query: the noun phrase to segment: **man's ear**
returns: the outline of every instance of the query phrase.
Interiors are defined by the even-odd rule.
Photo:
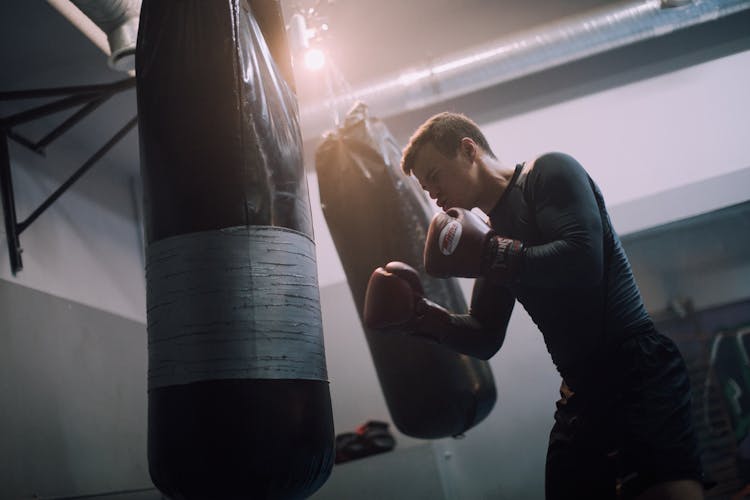
[[[472,139],[468,137],[461,138],[460,148],[461,152],[473,163],[476,157],[477,153],[477,145]]]

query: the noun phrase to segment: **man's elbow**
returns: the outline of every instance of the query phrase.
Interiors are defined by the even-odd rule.
[[[476,358],[486,361],[490,359],[498,352],[502,345],[504,340],[504,334],[502,335],[493,335],[493,341],[484,346],[481,352],[477,353]]]
[[[477,359],[485,361],[489,361],[497,352],[498,351],[497,349],[493,351],[485,351],[478,353],[476,353],[473,357],[477,358]]]
[[[600,284],[604,277],[603,258],[594,251],[582,253],[577,260],[577,262],[568,262],[568,269],[577,286],[585,288],[596,286]]]

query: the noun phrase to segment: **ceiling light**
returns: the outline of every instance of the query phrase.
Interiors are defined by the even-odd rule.
[[[315,48],[311,48],[305,52],[304,59],[306,67],[310,70],[315,71],[320,69],[324,66],[325,62],[325,55],[322,50]]]

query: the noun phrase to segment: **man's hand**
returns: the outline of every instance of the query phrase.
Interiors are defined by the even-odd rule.
[[[486,248],[493,233],[492,229],[476,215],[470,211],[460,208],[451,208],[445,212],[437,213],[432,219],[425,242],[424,253],[424,262],[427,273],[437,277],[480,277],[482,269],[482,259]]]
[[[451,313],[441,306],[425,298],[421,280],[416,270],[403,262],[392,262],[383,267],[377,268],[371,275],[366,292],[364,310],[364,323],[368,328],[381,329],[400,327],[412,334],[437,342],[441,342],[443,329],[451,323]]]
[[[367,327],[380,329],[398,326],[408,326],[414,323],[417,316],[416,305],[423,298],[424,294],[419,275],[413,268],[402,262],[392,262],[383,267],[377,268],[371,275],[366,292],[364,310],[364,322]]]
[[[525,248],[521,241],[496,235],[493,230],[476,215],[470,211],[460,208],[452,208],[444,213],[439,213],[434,216],[429,228],[424,247],[424,260],[426,271],[431,275],[442,278],[451,276],[475,278],[482,276],[494,283],[510,284],[517,281],[523,262]]]
[[[391,262],[385,266],[377,268],[371,275],[366,292],[363,317],[365,326],[372,329],[385,330],[393,329],[402,334],[416,336],[441,344],[457,352],[482,359],[487,359],[496,353],[502,344],[513,303],[512,299],[496,313],[501,323],[485,329],[471,314],[455,314],[424,297],[424,292],[419,275],[416,270],[402,262]]]

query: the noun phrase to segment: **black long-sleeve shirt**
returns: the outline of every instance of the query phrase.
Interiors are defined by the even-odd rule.
[[[499,235],[520,240],[525,244],[525,256],[518,282],[509,286],[493,284],[483,279],[477,280],[472,299],[472,315],[485,324],[506,324],[515,299],[521,303],[541,331],[553,361],[564,378],[576,376],[600,354],[621,340],[653,326],[643,304],[628,261],[617,235],[611,225],[601,193],[580,164],[572,157],[559,153],[550,153],[539,157],[531,166],[519,165],[503,195],[489,215],[492,227]]]

